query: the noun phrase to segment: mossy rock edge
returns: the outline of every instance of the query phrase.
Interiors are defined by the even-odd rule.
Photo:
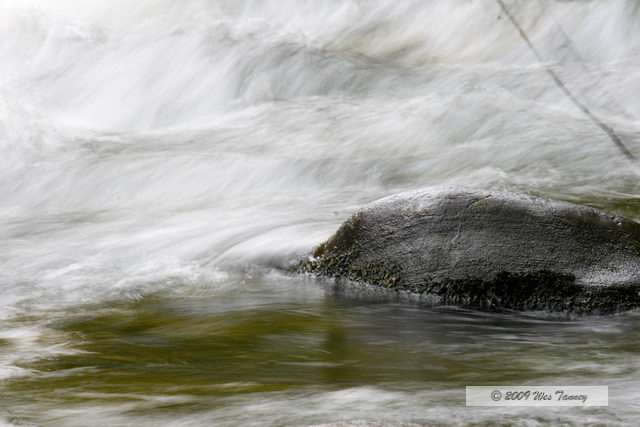
[[[343,224],[335,234],[315,249],[314,253],[297,264],[294,270],[326,277],[342,278],[390,289],[437,297],[444,303],[488,309],[535,310],[604,314],[640,308],[640,224],[608,213],[581,206],[529,197],[525,195],[445,187],[395,195],[364,207]]]

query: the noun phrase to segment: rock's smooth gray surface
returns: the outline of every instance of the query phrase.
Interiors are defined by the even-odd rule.
[[[381,286],[437,295],[449,302],[503,308],[593,311],[609,311],[640,307],[640,223],[591,208],[512,193],[448,187],[440,187],[401,193],[373,202],[357,212],[330,238],[316,249],[314,256],[300,263],[300,269],[320,275],[353,279]]]

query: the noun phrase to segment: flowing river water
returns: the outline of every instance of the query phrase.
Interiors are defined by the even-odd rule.
[[[505,2],[546,63],[541,64],[494,0],[227,0],[146,0],[128,1],[0,0],[0,425],[84,426],[301,425],[329,423],[544,425],[637,425],[640,415],[640,313],[631,312],[605,317],[536,313],[482,312],[462,307],[434,306],[418,298],[286,273],[286,268],[331,234],[358,206],[400,191],[445,184],[521,192],[598,207],[640,221],[640,169],[560,91],[545,69],[550,65],[576,97],[619,135],[631,153],[640,158],[640,3],[631,0],[509,1]],[[465,408],[464,387],[468,385],[608,385],[610,406],[587,408]]]

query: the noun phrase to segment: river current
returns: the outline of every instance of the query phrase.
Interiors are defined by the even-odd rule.
[[[140,0],[134,1],[0,0],[0,424],[11,426],[155,426],[367,424],[407,425],[637,425],[640,418],[640,314],[631,312],[604,317],[542,313],[482,312],[463,307],[434,306],[418,298],[290,274],[285,269],[327,237],[360,206],[396,192],[436,185],[455,185],[519,192],[594,206],[640,221],[640,169],[559,89],[547,71],[550,66],[580,102],[615,131],[633,155],[640,157],[640,2],[628,0],[505,1],[507,6],[545,62],[541,64],[495,0]],[[471,385],[608,385],[609,407],[586,408],[465,408],[464,389]]]

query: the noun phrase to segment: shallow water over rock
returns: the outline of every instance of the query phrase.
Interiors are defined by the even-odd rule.
[[[296,266],[296,270],[321,276],[361,282],[380,287],[439,297],[443,303],[462,304],[477,308],[559,311],[589,313],[609,313],[640,308],[640,223],[594,208],[511,193],[444,186],[403,192],[373,202],[356,211],[336,232]]]
[[[95,2],[4,0],[0,12],[0,423],[20,425],[301,425],[354,420],[435,424],[493,423],[566,424],[633,424],[638,416],[638,316],[633,312],[605,318],[558,316],[545,313],[478,312],[457,307],[436,307],[429,301],[288,275],[282,271],[327,238],[360,206],[398,192],[442,184],[518,192],[600,208],[636,220],[640,219],[638,169],[556,86],[544,68],[549,65],[583,103],[617,132],[631,152],[640,157],[639,9],[636,1],[564,1],[507,3],[546,62],[541,66],[495,1],[244,1],[158,0]],[[469,410],[463,406],[465,384],[609,384],[610,407],[579,410]]]

